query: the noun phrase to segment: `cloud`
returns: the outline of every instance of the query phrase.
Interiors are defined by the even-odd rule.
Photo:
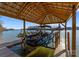
[[[78,7],[77,12],[79,12],[79,8]]]

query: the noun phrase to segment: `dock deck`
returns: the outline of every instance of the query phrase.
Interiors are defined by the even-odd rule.
[[[19,55],[15,53],[5,46],[4,47],[0,47],[0,57],[21,57]],[[56,48],[55,53],[55,57],[66,57],[65,48],[63,45],[63,43],[60,43],[58,47]]]
[[[12,51],[6,47],[2,47],[1,49],[0,47],[0,57],[18,57],[20,56],[16,54]]]
[[[65,46],[61,41],[60,43],[56,49],[55,52],[55,56],[58,57],[66,57]]]
[[[12,51],[8,48],[7,47],[7,46],[15,44],[21,42],[20,40],[15,40],[15,41],[4,43],[0,44],[0,57],[19,57],[19,55],[18,55]]]

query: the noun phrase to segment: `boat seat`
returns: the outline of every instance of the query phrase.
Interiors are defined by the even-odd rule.
[[[53,49],[42,47],[37,47],[37,48],[27,55],[27,57],[53,57],[54,55],[54,53],[55,49]]]

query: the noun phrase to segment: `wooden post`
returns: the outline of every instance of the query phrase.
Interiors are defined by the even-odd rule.
[[[72,18],[72,56],[75,57],[76,55],[76,7],[77,6],[73,5],[73,9]]]
[[[24,37],[23,42],[23,47],[25,50],[25,46],[26,42],[25,44],[26,38],[25,37],[26,33],[25,29],[26,31],[25,19],[23,22],[23,33]]]
[[[70,52],[70,33],[68,31],[67,35],[68,39],[68,49]]]
[[[59,45],[60,43],[60,29],[59,30]],[[60,24],[59,23],[59,28],[60,28]]]
[[[23,32],[25,38],[26,31],[24,30],[26,30],[25,19],[23,22]]]
[[[67,42],[66,37],[66,22],[65,25],[65,45],[66,55],[67,57],[67,49],[66,42],[67,44],[66,40]]]
[[[67,50],[68,56],[71,56],[70,49],[70,33],[68,31],[67,36]]]

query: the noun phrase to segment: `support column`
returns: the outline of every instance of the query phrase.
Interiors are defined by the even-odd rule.
[[[67,43],[66,40],[67,42],[66,37],[66,27],[67,23],[65,23],[65,45],[66,55],[67,57]]]
[[[77,6],[73,5],[73,9],[72,18],[72,56],[75,57],[76,55],[76,7]]]
[[[23,37],[24,35],[23,44],[23,48],[25,49],[26,40],[25,35],[26,35],[26,31],[24,30],[26,30],[25,19],[23,22]]]
[[[67,48],[68,56],[70,57],[71,56],[70,47],[70,34],[71,33],[67,32]]]
[[[60,43],[60,29],[61,27],[59,23],[59,25],[59,45]]]
[[[70,52],[70,33],[68,31],[67,36],[67,41],[68,49]]]
[[[24,30],[26,30],[25,19],[23,22],[23,32],[25,38],[26,31]]]

